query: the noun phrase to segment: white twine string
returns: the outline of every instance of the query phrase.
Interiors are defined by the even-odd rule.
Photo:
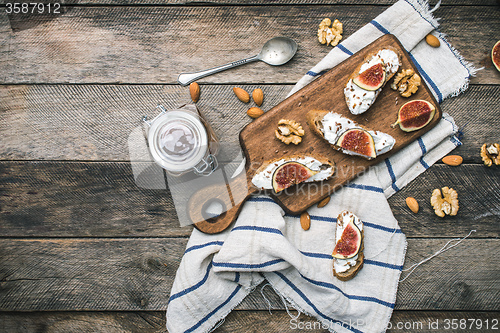
[[[298,313],[297,314],[295,317],[291,312],[288,307],[288,304],[285,298],[279,293],[276,294],[281,298],[281,300],[285,307],[286,311],[290,318],[296,320],[300,317],[301,311],[300,311],[297,309],[296,309]],[[268,305],[268,310],[271,315],[272,315],[271,308],[271,303],[264,294],[263,291],[264,288],[268,286],[273,286],[269,283],[267,283],[262,286],[260,291],[262,296],[267,303]]]
[[[217,328],[218,328],[225,322],[225,318],[222,319],[222,320],[217,323],[217,325],[212,328],[209,332],[210,333],[214,332]]]
[[[402,282],[411,275],[416,268],[422,264],[430,260],[440,254],[458,245],[464,240],[470,236],[473,232],[476,232],[476,230],[471,230],[468,235],[462,238],[456,238],[452,239],[446,243],[443,247],[431,256],[415,264],[408,268],[403,270],[404,271],[411,271],[403,278],[398,282]],[[447,246],[453,241],[458,241],[458,242],[448,247]]]
[[[263,289],[267,286],[272,286],[268,283],[265,284],[261,287],[260,292],[265,301],[267,302],[268,306],[268,310],[271,315],[272,315],[271,308],[271,303],[265,295],[264,296]]]
[[[439,0],[437,4],[431,9],[430,8],[429,13],[431,13],[435,11],[439,8],[441,4],[441,0]]]
[[[286,311],[289,316],[292,320],[296,320],[300,317],[301,313],[297,308],[297,315],[295,316],[294,317],[290,311],[289,311],[286,299],[280,294],[278,293],[282,301],[285,306]]]

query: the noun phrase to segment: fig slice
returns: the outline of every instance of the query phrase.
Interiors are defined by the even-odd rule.
[[[382,63],[377,63],[364,71],[360,73],[355,77],[354,76],[353,82],[359,87],[366,90],[370,91],[374,91],[382,87],[385,82],[386,74],[385,69]]]
[[[296,184],[302,183],[320,171],[315,171],[298,162],[291,161],[283,164],[278,167],[274,172],[272,178],[272,186],[275,193],[278,193]]]
[[[375,146],[373,137],[370,133],[363,129],[357,128],[353,128],[345,131],[340,137],[337,141],[336,145],[341,148],[348,151],[358,154],[362,155],[368,158],[376,158],[376,153]]]
[[[352,215],[349,220],[342,233],[340,240],[336,244],[332,254],[333,257],[339,259],[348,259],[353,257],[358,254],[359,250],[361,246],[362,237],[361,232],[354,222],[354,218]]]
[[[500,71],[500,40],[498,41],[497,41],[492,50],[491,55],[492,61],[497,70]]]
[[[435,109],[434,105],[424,100],[414,100],[406,103],[401,107],[398,113],[398,118],[396,122],[391,126],[394,127],[399,124],[402,131],[408,132],[415,131],[421,129],[427,125],[433,118],[435,113]]]

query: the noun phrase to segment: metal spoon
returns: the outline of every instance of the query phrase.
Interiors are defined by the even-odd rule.
[[[192,73],[183,73],[178,76],[178,82],[184,86],[198,79],[215,73],[254,61],[260,60],[270,65],[274,65],[275,66],[284,64],[290,60],[295,54],[297,50],[297,43],[291,39],[286,37],[276,37],[267,41],[258,55],[210,69]]]

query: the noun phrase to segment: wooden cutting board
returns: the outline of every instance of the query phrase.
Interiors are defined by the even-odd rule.
[[[402,56],[402,65],[399,70],[411,68],[418,74],[415,64],[394,35],[384,35],[366,47],[315,80],[280,103],[245,127],[240,134],[240,143],[246,158],[246,174],[226,186],[232,200],[226,203],[227,211],[218,217],[194,224],[198,229],[210,233],[222,231],[236,218],[243,202],[253,193],[257,191],[250,183],[255,171],[262,163],[272,159],[294,155],[323,155],[336,163],[336,174],[329,180],[317,183],[305,183],[297,185],[296,190],[291,193],[275,195],[270,190],[269,194],[288,214],[299,214],[317,202],[328,196],[371,166],[380,162],[389,157],[428,131],[438,123],[442,114],[440,107],[423,79],[417,93],[408,98],[401,97],[398,92],[389,88],[392,80],[387,83],[370,109],[361,115],[351,115],[346,103],[343,90],[348,78],[367,54],[377,51],[387,46],[392,46],[399,50]],[[341,114],[370,129],[384,132],[396,138],[396,144],[391,151],[372,160],[346,155],[335,150],[323,139],[314,134],[309,128],[306,122],[306,113],[314,109],[333,111]],[[407,133],[402,131],[398,126],[392,129],[391,124],[396,123],[399,107],[408,101],[422,99],[431,102],[436,108],[435,116],[427,126],[420,130]],[[305,131],[302,142],[298,145],[286,145],[277,139],[274,132],[280,119],[290,119],[301,123]],[[207,195],[206,194],[193,199],[195,203]]]

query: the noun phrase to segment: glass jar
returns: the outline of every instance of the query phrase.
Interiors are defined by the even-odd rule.
[[[173,110],[167,110],[161,105],[157,106],[162,110],[160,114],[150,121],[145,118],[143,119],[149,125],[147,137],[150,152],[155,162],[173,176],[179,176],[192,171],[197,175],[206,176],[212,174],[218,165],[216,157],[219,147],[218,141],[213,131],[201,113],[196,106],[189,104]]]

